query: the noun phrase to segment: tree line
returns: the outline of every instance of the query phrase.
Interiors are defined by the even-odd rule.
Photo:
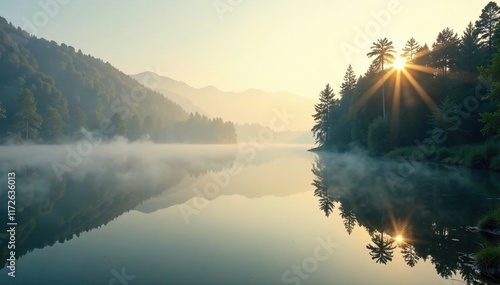
[[[236,133],[232,122],[225,122],[218,118],[210,118],[194,114],[190,116],[179,106],[158,93],[141,85],[135,80],[120,71],[107,62],[82,53],[67,45],[35,37],[7,22],[4,18],[0,17],[0,143],[17,142],[55,143],[76,140],[83,137],[82,129],[91,130],[100,130],[106,140],[120,135],[131,141],[147,138],[155,142],[236,143]],[[202,138],[201,133],[207,136]]]
[[[399,53],[395,49],[392,41],[386,38],[381,38],[374,42],[366,56],[374,59],[365,74],[357,77],[351,65],[347,69],[337,95],[329,84],[319,93],[319,101],[315,106],[313,133],[315,139],[320,148],[345,150],[358,146],[367,149],[371,154],[380,155],[397,148],[416,145],[425,140],[431,138],[446,146],[482,143],[495,138],[500,134],[500,90],[497,86],[500,81],[500,50],[499,35],[500,7],[493,1],[486,5],[475,23],[470,22],[460,36],[449,27],[440,31],[432,45],[420,44],[415,38],[410,38]],[[395,66],[400,57],[407,63],[400,69]]]

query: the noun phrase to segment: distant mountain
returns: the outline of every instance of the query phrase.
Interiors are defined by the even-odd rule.
[[[312,115],[314,108],[315,100],[285,92],[267,92],[255,89],[251,89],[241,92],[230,92],[222,91],[213,86],[209,86],[202,88],[194,88],[183,82],[174,80],[170,78],[151,72],[144,72],[131,76],[146,86],[161,93],[183,107],[186,110],[193,107],[182,102],[180,99],[173,99],[172,93],[179,95],[202,110],[208,115],[214,117],[221,117],[240,124],[258,124],[267,127],[275,127],[282,131],[288,130],[299,131],[308,131],[313,124]],[[284,114],[288,116],[286,120],[280,121]]]
[[[100,137],[105,139],[120,135],[132,141],[147,137],[157,142],[232,143],[236,142],[236,136],[233,124],[219,119],[210,119],[205,116],[191,116],[171,100],[182,102],[183,106],[189,106],[189,100],[164,91],[168,97],[147,88],[103,60],[95,58],[65,44],[60,44],[30,35],[25,31],[8,23],[4,18],[0,18],[0,141],[31,141],[49,143],[78,139],[82,137],[81,129],[91,130],[95,133],[100,132]],[[192,106],[186,110],[205,114],[202,110]]]

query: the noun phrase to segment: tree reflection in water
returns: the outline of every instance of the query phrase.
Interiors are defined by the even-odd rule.
[[[497,207],[500,194],[500,177],[498,173],[455,168],[441,165],[401,163],[395,160],[377,159],[349,154],[319,153],[311,171],[315,177],[312,184],[315,188],[314,195],[319,198],[319,208],[328,217],[337,210],[347,232],[351,234],[356,225],[366,230],[371,237],[371,243],[365,246],[375,263],[386,264],[392,260],[399,246],[402,258],[409,267],[415,267],[420,259],[431,262],[440,276],[449,278],[458,273],[467,284],[482,284],[469,262],[462,258],[477,251],[482,241],[480,234],[468,232],[464,228],[473,225],[485,213]],[[413,169],[409,176],[403,177],[399,174],[401,169]],[[404,234],[405,238],[400,240],[392,238]]]
[[[378,263],[383,264],[387,264],[387,262],[392,261],[394,254],[394,249],[396,249],[395,241],[392,237],[385,235],[384,237],[384,232],[376,233],[376,234],[372,235],[371,239],[372,243],[366,245],[366,248],[370,250],[370,254],[373,260],[374,260]]]

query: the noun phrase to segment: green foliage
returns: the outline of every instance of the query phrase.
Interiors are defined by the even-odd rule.
[[[36,104],[33,95],[29,90],[25,89],[21,94],[18,103],[19,104],[18,111],[15,115],[15,121],[14,130],[22,135],[24,135],[26,140],[32,139],[36,139],[39,130],[43,121],[41,116],[37,113]]]
[[[327,149],[336,149],[354,146],[366,147],[373,154],[381,154],[393,148],[401,148],[429,144],[435,149],[416,158],[483,168],[489,168],[494,156],[486,149],[477,147],[491,138],[491,134],[500,134],[500,53],[494,57],[490,67],[487,59],[489,42],[495,37],[500,40],[500,30],[491,30],[500,20],[500,9],[494,2],[490,2],[483,10],[480,18],[475,25],[470,21],[461,37],[450,28],[441,29],[430,49],[427,44],[420,46],[414,37],[406,42],[401,54],[413,65],[401,72],[386,67],[395,59],[396,53],[392,41],[382,38],[373,43],[367,56],[374,59],[366,73],[356,81],[350,65],[341,86],[340,101],[331,105],[326,125],[317,123],[312,131],[322,129],[316,135],[317,141]],[[450,146],[475,145],[471,149],[459,148],[460,153],[452,153]],[[385,126],[377,118],[382,115],[391,119]],[[482,93],[491,88],[488,95],[490,101],[485,101]],[[410,157],[405,152],[415,150],[410,148],[402,151],[403,156]],[[486,83],[484,79],[492,83]]]
[[[126,134],[127,130],[125,123],[125,122],[118,113],[115,113],[111,118],[111,122],[114,129],[114,133],[117,135],[123,136]]]
[[[476,21],[476,27],[480,36],[481,43],[487,47],[490,61],[494,50],[494,42],[495,30],[500,20],[500,8],[494,1],[490,1],[482,10],[479,20]]]
[[[496,246],[492,246],[490,245],[480,250],[475,256],[475,261],[478,266],[482,269],[492,268],[496,269],[500,267],[500,247]]]
[[[188,120],[175,126],[174,133],[178,135],[176,140],[180,142],[203,143],[212,143],[231,144],[237,142],[236,133],[233,122],[225,122],[220,118],[210,119],[203,115],[196,113],[189,116]]]
[[[53,142],[60,138],[64,132],[64,122],[62,117],[58,111],[54,107],[49,107],[46,112],[45,117],[44,115],[45,120],[43,121],[42,130],[46,138]]]
[[[459,45],[459,41],[458,36],[451,28],[446,28],[441,31],[437,36],[436,41],[433,45],[433,55],[432,57],[433,61],[432,65],[440,70],[442,76],[448,75],[453,68],[456,67],[456,61]]]
[[[390,144],[390,129],[389,120],[379,117],[373,121],[369,126],[368,133],[368,150],[370,154],[375,155],[380,155],[385,153],[389,150]]]
[[[500,208],[496,210],[491,212],[482,217],[478,222],[478,226],[480,229],[495,230],[500,230]]]
[[[137,81],[100,59],[78,52],[72,47],[43,39],[30,36],[25,32],[14,27],[0,17],[0,103],[0,137],[3,141],[21,137],[14,134],[22,132],[20,136],[30,141],[39,138],[46,142],[53,142],[60,138],[77,139],[81,137],[80,130],[84,127],[105,133],[104,139],[110,139],[115,135],[122,135],[134,140],[147,135],[156,142],[175,142],[182,135],[173,132],[188,119],[188,114],[177,105],[160,94],[140,85]],[[232,141],[230,128],[225,128],[229,133],[216,133],[222,137],[210,138],[212,143]],[[20,105],[17,99],[24,90],[29,90],[33,99]],[[110,119],[116,131],[108,135],[103,129],[108,123]],[[41,114],[36,113],[36,109],[41,110]],[[39,135],[40,126],[42,130]]]

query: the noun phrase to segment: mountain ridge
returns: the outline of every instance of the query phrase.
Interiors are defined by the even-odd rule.
[[[271,121],[275,120],[277,116],[276,113],[287,113],[292,114],[294,118],[287,123],[282,130],[291,131],[309,131],[313,121],[311,117],[315,102],[314,99],[298,95],[284,91],[273,92],[269,92],[255,88],[251,88],[240,92],[234,91],[223,91],[214,86],[207,86],[200,88],[192,87],[188,83],[157,74],[151,71],[145,71],[145,72],[129,75],[144,85],[169,97],[174,93],[179,95],[190,102],[210,116],[217,117],[222,117],[238,124],[257,124],[269,127]],[[181,101],[173,100],[186,110],[192,107],[184,105]],[[144,80],[149,76],[152,80]]]

